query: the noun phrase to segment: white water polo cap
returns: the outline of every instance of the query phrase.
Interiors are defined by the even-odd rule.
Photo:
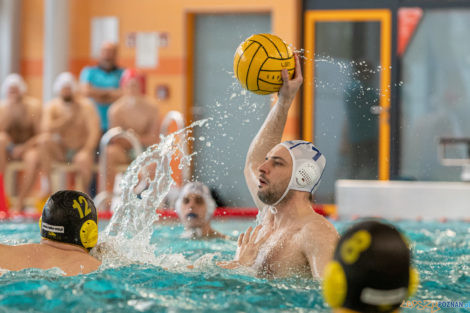
[[[25,82],[22,77],[19,74],[13,73],[7,76],[3,82],[1,88],[1,96],[2,98],[6,98],[8,91],[10,87],[14,86],[18,87],[19,91],[21,94],[25,94],[27,90],[27,87]]]
[[[177,213],[180,218],[182,217],[182,212],[183,198],[190,194],[197,194],[203,198],[206,206],[206,220],[210,220],[213,216],[217,205],[211,194],[210,189],[206,185],[201,182],[189,182],[183,187],[179,194],[175,204],[175,209]]]
[[[69,72],[64,72],[60,74],[59,74],[56,79],[53,86],[53,90],[54,94],[59,95],[63,87],[70,87],[74,94],[77,90],[77,83],[75,77]]]
[[[301,140],[293,140],[291,141],[286,141],[281,143],[289,152],[293,161],[291,178],[288,187],[282,196],[274,205],[278,204],[286,195],[289,190],[305,191],[313,194],[316,190],[323,174],[326,163],[326,159],[322,153],[310,142]]]

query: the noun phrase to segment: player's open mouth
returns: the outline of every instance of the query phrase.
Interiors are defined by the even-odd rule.
[[[186,216],[186,217],[188,220],[193,219],[199,218],[197,217],[199,216],[195,213],[188,213]]]
[[[259,177],[259,187],[260,187],[264,186],[268,184],[268,182],[265,178]]]

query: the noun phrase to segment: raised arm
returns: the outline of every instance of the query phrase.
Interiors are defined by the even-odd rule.
[[[286,122],[289,109],[303,81],[299,57],[295,53],[295,76],[289,81],[287,69],[283,69],[282,74],[283,84],[279,92],[278,99],[274,106],[271,109],[265,121],[257,134],[251,143],[247,154],[244,172],[246,182],[252,196],[259,209],[263,205],[257,196],[258,177],[257,179],[258,168],[264,161],[268,152],[275,146],[281,142],[282,135]]]

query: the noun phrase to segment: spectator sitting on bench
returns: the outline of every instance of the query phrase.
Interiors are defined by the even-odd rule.
[[[21,160],[25,162],[25,175],[19,190],[17,201],[12,211],[18,213],[24,209],[24,199],[31,189],[38,171],[39,163],[38,152],[35,146],[35,141],[39,132],[42,109],[39,101],[25,95],[27,87],[21,76],[17,74],[10,74],[4,81],[1,89],[2,99],[0,102],[0,180],[6,171],[7,162],[15,160]]]
[[[108,113],[110,128],[117,127],[134,132],[140,143],[145,147],[150,146],[158,142],[159,134],[159,126],[158,105],[150,98],[145,96],[145,78],[132,69],[128,69],[123,74],[121,81],[121,85],[123,89],[124,95],[114,103],[112,104]],[[137,156],[133,154],[132,145],[126,140],[116,138],[110,142],[107,148],[107,169],[106,186],[100,185],[100,191],[106,190],[112,193],[116,172],[116,168],[120,165],[129,163]]]
[[[46,106],[42,123],[42,129],[43,133],[39,140],[41,164],[43,170],[50,182],[50,176],[51,168],[53,161],[65,162],[76,166],[80,181],[76,186],[84,192],[87,192],[91,181],[96,148],[99,140],[100,132],[100,124],[98,115],[94,106],[89,100],[76,94],[77,86],[76,81],[72,74],[66,72],[59,75],[54,84],[54,92],[58,97],[49,102]]]

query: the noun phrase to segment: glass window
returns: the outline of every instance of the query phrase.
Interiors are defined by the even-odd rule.
[[[470,28],[470,10],[466,9],[450,10],[424,10],[423,17],[408,46],[402,61],[402,81],[403,79],[401,110],[401,162],[400,175],[404,178],[421,180],[450,181],[460,180],[461,169],[457,167],[445,167],[440,164],[438,153],[438,144],[441,137],[470,137],[470,99],[469,95],[470,77],[470,41],[467,36]],[[467,149],[456,149],[451,153],[453,158],[468,158]]]
[[[196,16],[195,24],[194,49],[194,120],[206,118],[212,118],[207,126],[194,128],[194,151],[198,154],[194,155],[194,179],[204,182],[217,192],[224,205],[243,207],[252,207],[254,204],[245,182],[243,171],[246,155],[250,142],[261,126],[270,109],[271,96],[259,96],[245,91],[233,76],[233,58],[236,49],[241,42],[253,34],[258,33],[269,33],[271,28],[271,19],[269,14],[225,14],[211,15],[202,14]]]
[[[316,194],[316,201],[323,203],[334,203],[334,184],[337,179],[378,179],[378,151],[379,129],[378,117],[380,105],[379,100],[380,70],[380,22],[361,22],[315,22],[315,45],[314,90],[314,142],[327,158],[327,169],[324,175],[321,185]]]

